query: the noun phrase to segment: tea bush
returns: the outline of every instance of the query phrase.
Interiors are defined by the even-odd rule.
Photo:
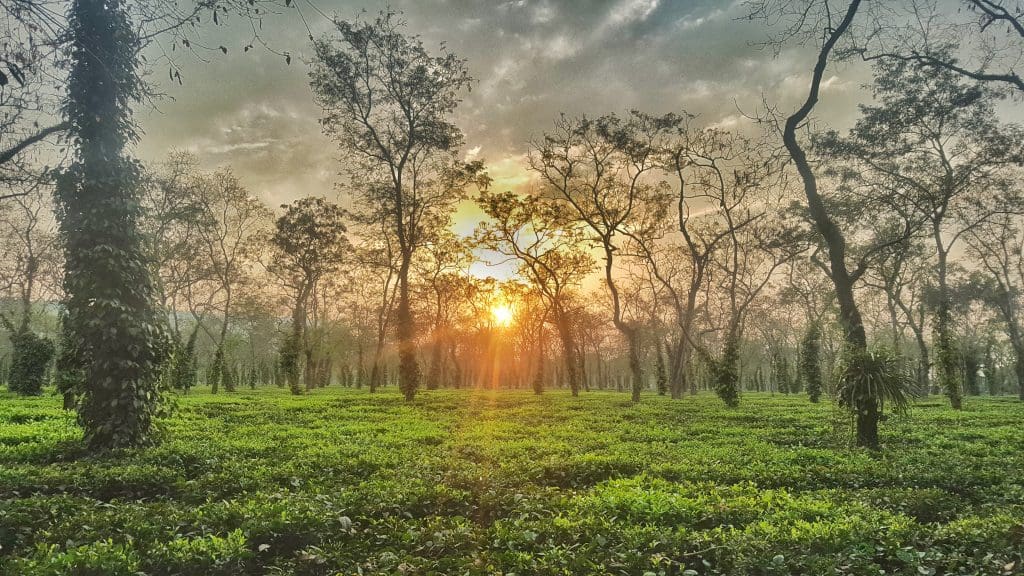
[[[59,397],[0,396],[0,575],[35,575],[486,574],[746,575],[809,574],[1002,575],[1020,573],[1024,551],[1024,405],[1009,399],[973,399],[958,413],[939,400],[919,401],[908,416],[889,417],[882,430],[883,452],[873,453],[850,447],[847,415],[828,403],[812,404],[803,398],[747,394],[738,409],[727,409],[711,394],[675,401],[651,394],[636,406],[616,393],[588,393],[574,399],[566,393],[432,391],[407,404],[397,393],[324,388],[296,397],[282,387],[213,396],[201,390],[182,396],[158,446],[94,455],[84,450],[72,415],[61,410]]]

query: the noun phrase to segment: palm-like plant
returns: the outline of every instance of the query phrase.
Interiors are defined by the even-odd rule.
[[[845,352],[837,368],[837,378],[838,386],[836,392],[839,405],[855,413],[869,406],[882,412],[887,402],[894,412],[904,414],[910,409],[910,392],[915,384],[915,379],[905,368],[900,356],[891,350],[881,347],[862,350],[854,350]]]

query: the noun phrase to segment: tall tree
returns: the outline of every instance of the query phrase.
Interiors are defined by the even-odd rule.
[[[612,322],[626,341],[632,382],[632,400],[638,401],[644,384],[641,359],[640,327],[637,321],[627,316],[616,273],[616,256],[627,239],[625,232],[640,205],[652,192],[654,186],[644,180],[658,167],[656,142],[673,126],[675,115],[658,118],[632,111],[625,119],[610,115],[595,119],[562,117],[556,122],[554,131],[535,143],[529,158],[530,168],[539,175],[547,194],[554,198],[586,228],[591,239],[599,248],[603,256],[604,282],[611,298]]]
[[[949,278],[950,254],[965,234],[1000,213],[1024,210],[1024,204],[1004,182],[1017,176],[1012,170],[1024,160],[1024,133],[1018,127],[997,122],[994,105],[997,94],[976,83],[968,83],[952,70],[887,58],[876,62],[873,90],[877,104],[861,107],[862,115],[847,138],[833,138],[825,146],[856,160],[861,179],[885,193],[902,196],[916,219],[922,222],[932,242],[936,261],[935,343],[939,381],[955,410],[962,406],[962,389],[953,330]]]
[[[139,169],[125,149],[137,137],[131,116],[131,104],[141,96],[136,70],[138,39],[123,2],[116,0],[75,0],[70,6],[68,100],[63,110],[75,143],[74,161],[59,177],[57,188],[61,233],[64,239],[66,312],[64,326],[71,344],[62,350],[75,356],[68,362],[82,371],[77,385],[78,415],[88,444],[99,449],[135,445],[145,441],[160,404],[155,370],[163,347],[163,323],[154,305],[153,286],[139,228]]]
[[[845,0],[836,6],[829,0],[808,0],[800,2],[790,2],[783,0],[748,0],[749,17],[782,24],[782,31],[769,42],[780,48],[786,41],[807,42],[816,47],[807,96],[796,110],[786,117],[782,125],[782,141],[793,161],[803,186],[807,213],[826,247],[827,264],[824,268],[832,281],[848,356],[856,362],[869,360],[867,334],[854,288],[866,269],[867,260],[863,258],[851,265],[848,256],[847,235],[840,226],[819,188],[818,175],[798,134],[806,125],[819,101],[824,75],[838,45],[854,35],[848,36],[862,6],[862,0]],[[883,399],[874,389],[866,388],[859,393],[849,395],[853,403],[848,407],[855,413],[857,445],[878,449],[878,426]],[[893,364],[883,362],[878,364],[885,369]]]
[[[309,347],[306,337],[307,309],[310,298],[321,279],[338,268],[349,251],[343,209],[321,198],[308,197],[283,206],[285,212],[275,221],[275,228],[270,241],[274,249],[268,269],[280,279],[292,298],[291,331],[283,345],[281,355],[281,366],[287,378],[291,391],[295,394],[301,394],[303,389],[300,385],[300,357]]]
[[[220,329],[212,336],[215,342],[212,389],[216,393],[219,384],[223,384],[227,392],[233,391],[234,384],[228,373],[230,366],[225,356],[225,344],[240,286],[250,271],[250,259],[270,217],[269,209],[245,189],[229,169],[221,169],[214,173],[200,176],[194,184],[194,202],[199,211],[197,215],[200,222],[195,231],[213,282],[213,292],[218,295],[215,307],[220,319]]]
[[[573,395],[578,395],[581,386],[580,361],[576,352],[576,341],[569,316],[568,298],[594,266],[593,259],[586,250],[582,232],[567,216],[567,212],[557,205],[536,196],[521,197],[511,192],[485,193],[478,197],[477,202],[491,219],[477,228],[476,239],[479,245],[516,261],[518,274],[528,280],[544,299],[562,344],[563,359],[567,380]]]
[[[1021,310],[1024,298],[1024,223],[1007,214],[969,232],[966,238],[968,253],[975,257],[990,278],[982,295],[997,310],[1002,321],[1014,355],[1014,371],[1017,381],[1019,398],[1024,402],[1024,323]],[[994,367],[988,364],[986,371],[990,375]]]
[[[465,61],[446,51],[433,56],[418,38],[403,34],[403,22],[395,12],[381,12],[372,22],[334,21],[337,38],[322,38],[314,43],[315,55],[311,74],[313,90],[324,112],[322,123],[326,132],[338,141],[346,157],[351,178],[364,203],[376,210],[383,210],[390,220],[390,231],[397,240],[399,257],[396,321],[400,361],[400,386],[406,398],[412,400],[419,386],[420,370],[416,355],[416,327],[410,303],[410,272],[415,254],[424,242],[427,227],[444,224],[470,182],[486,185],[481,162],[461,163],[456,156],[464,137],[450,119],[462,93],[472,82]]]
[[[0,206],[0,325],[6,331],[12,345],[11,368],[8,380],[9,388],[18,393],[32,395],[40,394],[47,369],[54,352],[53,342],[33,329],[33,320],[39,300],[57,295],[61,266],[58,243],[47,214],[50,205],[38,193],[10,198]]]

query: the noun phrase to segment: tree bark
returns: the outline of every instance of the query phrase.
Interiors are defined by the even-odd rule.
[[[806,101],[795,113],[786,119],[783,132],[783,141],[795,164],[803,185],[810,216],[829,249],[830,277],[833,282],[840,311],[839,318],[844,330],[844,341],[854,352],[867,350],[867,338],[861,315],[855,299],[853,288],[856,279],[850,274],[846,261],[846,240],[838,226],[832,219],[818,190],[816,177],[808,159],[797,138],[797,131],[817,104],[822,80],[830,54],[838,41],[851,25],[861,4],[861,0],[851,0],[843,18],[836,27],[828,32],[813,69],[810,89]],[[857,445],[875,449],[878,445],[879,399],[864,395],[856,407]]]
[[[564,367],[566,376],[571,392],[574,397],[579,395],[580,383],[580,375],[576,355],[576,344],[571,325],[560,303],[555,306],[554,313],[556,326],[562,346]]]
[[[399,301],[396,314],[396,323],[399,354],[399,387],[406,400],[410,401],[414,398],[419,385],[420,375],[415,346],[415,327],[410,305],[409,275],[412,257],[411,251],[405,250],[402,254],[398,277],[399,287]]]

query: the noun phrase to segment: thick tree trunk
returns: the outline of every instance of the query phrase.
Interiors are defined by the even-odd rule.
[[[162,321],[155,305],[153,286],[139,228],[138,167],[125,150],[134,137],[130,106],[140,95],[136,66],[139,43],[123,2],[116,0],[77,0],[71,3],[66,33],[69,41],[66,116],[76,153],[73,164],[58,177],[56,192],[65,259],[65,325],[74,344],[69,350],[76,356],[63,362],[81,376],[75,386],[82,392],[78,406],[79,422],[84,426],[86,443],[98,449],[138,445],[146,440],[160,396],[156,381]]]

